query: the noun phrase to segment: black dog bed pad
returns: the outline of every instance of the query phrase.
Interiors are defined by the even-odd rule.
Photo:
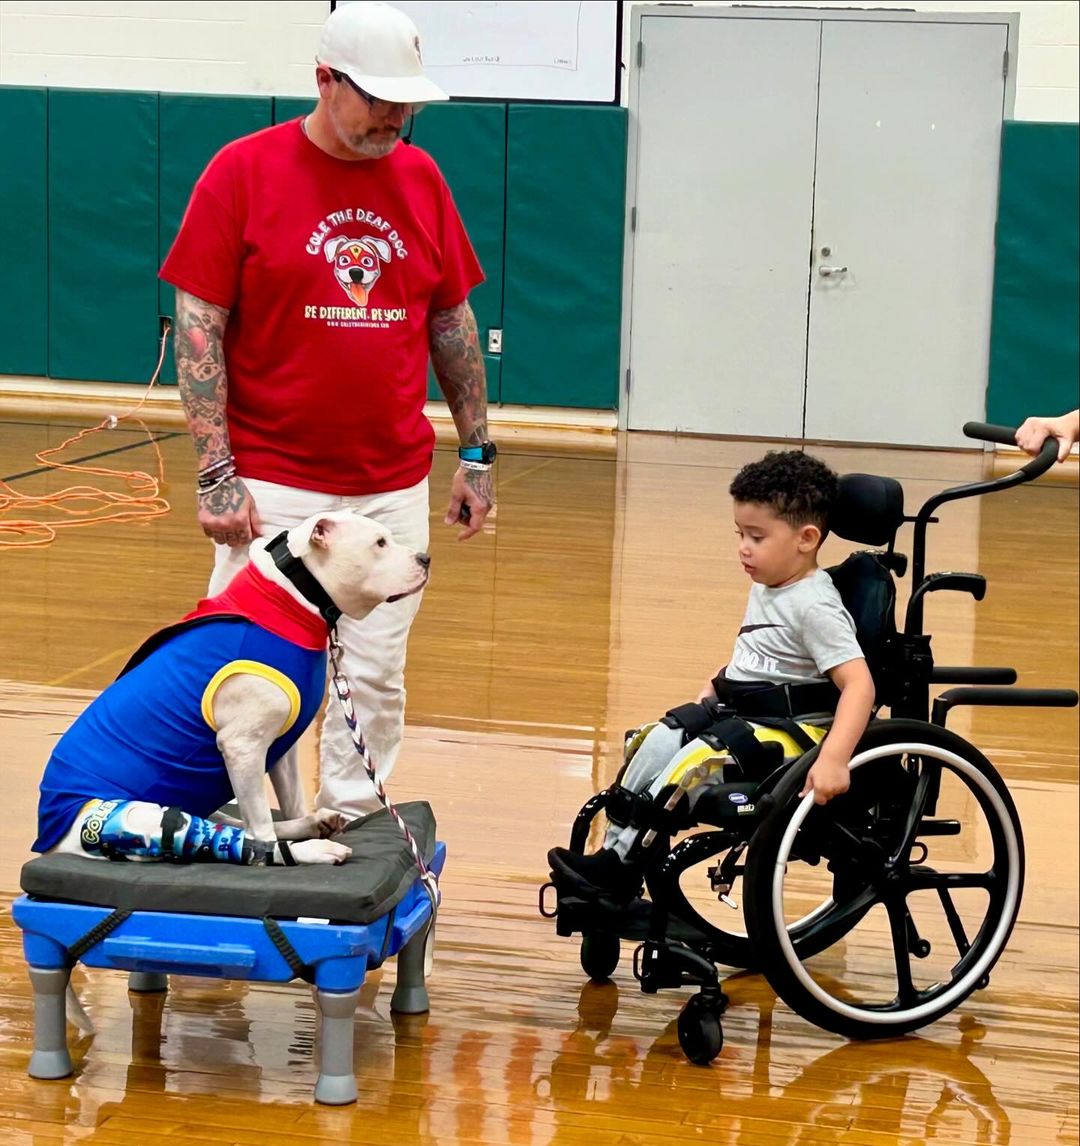
[[[36,898],[132,910],[264,918],[322,917],[337,922],[368,924],[382,917],[403,898],[420,873],[402,830],[384,810],[352,823],[337,840],[352,848],[352,857],[343,865],[299,865],[292,867],[252,867],[215,863],[178,864],[162,862],[102,861],[67,855],[47,855],[26,862],[20,875],[23,892]],[[426,864],[432,859],[436,839],[436,824],[429,804],[419,801],[395,806],[413,834]]]

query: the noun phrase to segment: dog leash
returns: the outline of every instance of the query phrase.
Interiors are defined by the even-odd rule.
[[[417,843],[407,825],[390,800],[375,770],[362,732],[357,721],[348,679],[341,666],[340,659],[342,648],[337,632],[337,623],[342,613],[300,558],[294,555],[288,547],[288,533],[283,530],[267,544],[267,551],[280,571],[320,613],[327,624],[329,639],[329,653],[333,670],[332,683],[342,707],[344,718],[358,753],[380,801],[400,829],[409,846],[431,906],[431,918],[425,943],[425,973],[430,973],[435,922],[441,897],[436,873],[430,870],[424,861]]]
[[[428,929],[425,950],[425,962],[430,963],[434,930],[438,908],[441,899],[437,874],[428,867],[423,858],[419,847],[408,826],[389,798],[372,762],[363,733],[358,724],[348,679],[341,666],[340,659],[342,648],[335,625],[329,629],[329,653],[333,670],[332,683],[341,705],[346,724],[349,729],[353,742],[380,801],[400,829],[411,850],[414,861],[420,873],[420,878],[431,903],[431,921]]]

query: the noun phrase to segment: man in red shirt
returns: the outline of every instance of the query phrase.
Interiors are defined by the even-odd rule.
[[[337,7],[323,26],[315,73],[320,99],[312,114],[234,141],[218,152],[198,181],[161,277],[176,287],[176,353],[179,388],[199,461],[198,520],[218,547],[209,593],[218,594],[245,563],[252,538],[273,535],[319,512],[351,507],[387,525],[398,542],[418,550],[428,549],[428,481],[435,434],[424,413],[429,355],[462,442],[444,523],[462,525],[459,540],[478,534],[493,506],[484,365],[468,292],[484,278],[447,185],[432,159],[400,137],[418,106],[447,98],[423,73],[418,32],[409,17],[384,3],[359,2]],[[408,632],[420,600],[417,595],[376,610],[360,623],[341,618],[339,629],[358,716],[381,778],[392,771],[404,726],[404,667]],[[356,752],[334,697],[322,731],[319,806],[357,816],[380,807],[370,782],[356,780]]]

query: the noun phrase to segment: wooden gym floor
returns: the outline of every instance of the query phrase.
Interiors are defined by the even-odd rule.
[[[389,786],[392,798],[430,800],[449,850],[430,1016],[400,1019],[388,1011],[392,964],[369,979],[356,1026],[357,1106],[335,1110],[312,1105],[315,1012],[307,988],[176,978],[166,999],[128,997],[124,974],[79,970],[74,981],[99,1033],[74,1043],[75,1077],[58,1083],[29,1080],[32,1000],[10,907],[34,831],[37,780],[52,743],[148,633],[186,612],[203,592],[212,555],[193,521],[193,451],[175,423],[149,432],[127,425],[79,444],[73,457],[113,450],[101,463],[152,471],[161,450],[173,512],[150,522],[65,531],[47,548],[0,551],[0,727],[6,794],[0,839],[0,1140],[20,1146],[83,1141],[110,1146],[170,1137],[189,1143],[512,1143],[519,1146],[834,1143],[1076,1143],[1078,1139],[1078,876],[1077,711],[967,710],[955,723],[1007,777],[1024,822],[1029,868],[1020,922],[988,988],[920,1035],[878,1044],[852,1044],[805,1023],[752,974],[729,978],[724,1051],[709,1069],[690,1066],[678,1049],[673,1023],[688,992],[642,996],[629,970],[629,944],[611,985],[585,985],[575,940],[560,939],[536,910],[548,847],[565,841],[578,807],[616,773],[622,732],[687,697],[727,656],[748,590],[734,557],[727,486],[734,471],[768,445],[633,435],[607,446],[538,445],[508,437],[498,468],[499,515],[494,533],[460,546],[440,523],[453,454],[438,450],[432,481],[433,577],[411,639],[407,746]],[[1077,688],[1077,488],[1050,482],[944,508],[931,534],[929,569],[980,570],[990,582],[983,604],[941,593],[926,608],[939,663],[1014,664],[1022,683]],[[887,473],[903,479],[910,512],[934,491],[984,473],[982,454],[816,448],[836,469]],[[39,472],[33,455],[97,419],[53,423],[8,414],[0,427],[0,475],[22,494],[57,489],[73,480]],[[824,558],[831,563],[851,547],[830,538]],[[310,735],[304,742],[310,780],[314,759]]]

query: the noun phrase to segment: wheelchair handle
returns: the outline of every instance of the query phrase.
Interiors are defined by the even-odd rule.
[[[1021,707],[1054,707],[1069,708],[1078,706],[1078,694],[1075,690],[1055,689],[988,687],[977,686],[948,689],[934,700],[931,723],[945,728],[947,714],[952,708],[960,706]]]
[[[963,431],[964,435],[970,438],[998,444],[1015,445],[1015,436],[1016,430],[1002,425],[971,421],[964,424]]]
[[[1018,428],[977,422],[968,422],[963,427],[963,432],[967,437],[977,440],[1016,447],[1015,436]],[[1026,474],[1025,480],[1032,480],[1044,473],[1057,461],[1058,451],[1058,444],[1055,438],[1048,436],[1041,448],[1039,454],[1024,466],[1019,472]]]
[[[905,622],[905,632],[910,635],[918,632],[922,622],[923,599],[927,594],[944,590],[967,592],[977,601],[983,601],[986,591],[986,579],[982,574],[957,572],[940,572],[928,575],[916,585],[908,604]]]
[[[931,672],[930,683],[935,684],[968,685],[1011,685],[1016,683],[1017,673],[1015,669],[1007,667],[983,666],[934,666]]]
[[[914,530],[912,564],[912,583],[916,586],[921,584],[925,575],[926,531],[935,511],[947,502],[1004,490],[1033,480],[1049,470],[1056,460],[1058,447],[1056,439],[1048,438],[1044,443],[1038,456],[1016,471],[999,477],[947,489],[932,497],[922,506],[914,520]],[[974,439],[1014,445],[1016,429],[976,422],[967,422],[963,428],[965,435]],[[907,627],[908,634],[921,633],[923,622],[923,601],[920,597],[909,605]]]

